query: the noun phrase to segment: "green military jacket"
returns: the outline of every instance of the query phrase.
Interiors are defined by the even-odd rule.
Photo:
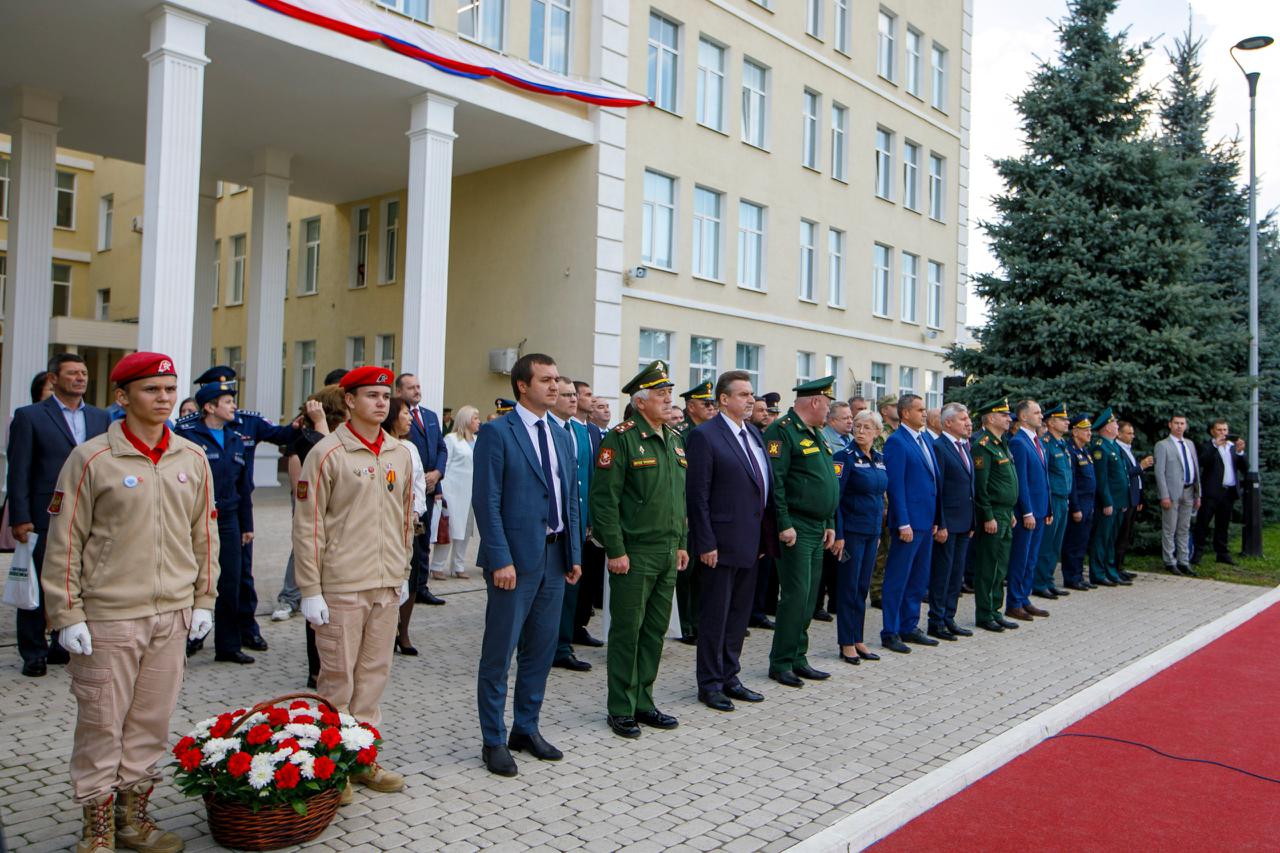
[[[1016,472],[1005,437],[997,438],[984,428],[974,435],[972,446],[974,469],[974,502],[979,521],[984,523],[995,519],[1002,527],[1012,523],[1012,514],[1018,498],[1018,485]]]
[[[1118,511],[1128,506],[1129,486],[1127,465],[1118,446],[1114,440],[1097,437],[1092,438],[1090,455],[1094,461],[1096,481],[1096,505],[1099,510],[1105,507],[1115,507]]]
[[[589,491],[589,505],[593,534],[603,546],[609,559],[635,552],[669,551],[673,546],[684,549],[688,530],[685,503],[685,480],[687,464],[682,437],[672,428],[664,424],[656,431],[642,418],[635,418],[614,427],[604,436],[596,460]]]
[[[830,451],[819,433],[810,427],[791,409],[767,428],[764,433],[766,452],[772,468],[774,496],[777,509],[777,527],[780,532],[794,527],[793,516],[798,516],[807,521],[821,523],[824,528],[834,529],[834,515],[839,497],[839,483]]]
[[[1069,438],[1055,439],[1050,435],[1045,438],[1043,443],[1047,458],[1048,476],[1048,482],[1051,496],[1061,499],[1067,499],[1071,494],[1073,486],[1073,468],[1071,458],[1068,450]]]

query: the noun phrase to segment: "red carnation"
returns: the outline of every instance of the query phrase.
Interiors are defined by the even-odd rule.
[[[185,736],[177,743],[173,749],[173,756],[178,757],[195,746],[196,742],[191,736]]]
[[[221,714],[211,728],[211,736],[219,738],[224,737],[230,729],[233,722],[233,717],[229,714]]]
[[[285,763],[275,772],[274,777],[277,786],[281,789],[291,789],[296,787],[301,777],[300,771],[297,766],[291,763]]]
[[[302,700],[296,700],[289,706],[290,710],[304,709],[308,709],[311,707],[306,701]]]
[[[341,732],[336,728],[331,727],[322,730],[319,739],[320,742],[325,748],[330,749],[336,748],[341,742]]]
[[[323,780],[330,779],[336,768],[336,764],[329,758],[324,755],[315,757],[313,765],[313,771],[315,778]]]
[[[298,724],[314,724],[315,720],[314,716],[306,715],[301,715],[292,721]]]
[[[204,757],[200,749],[194,747],[183,754],[179,757],[180,763],[184,770],[192,771],[199,767]]]
[[[357,763],[364,765],[369,765],[373,764],[377,756],[377,747],[370,746],[366,748],[359,750],[357,754]]]
[[[273,732],[269,726],[265,724],[258,724],[251,729],[246,736],[246,741],[251,745],[260,745],[268,741],[271,737]]]
[[[285,709],[273,707],[267,711],[267,721],[270,726],[275,727],[284,726],[290,722],[289,712]]]
[[[282,749],[287,748],[292,750],[292,752],[296,752],[301,751],[301,746],[295,738],[289,738],[284,740],[280,743],[278,748]]]
[[[359,725],[372,733],[376,739],[381,739],[380,732],[373,725],[366,722],[363,722]]]
[[[325,726],[340,726],[341,722],[338,714],[330,711],[321,712],[319,719],[321,724]]]
[[[252,759],[250,755],[242,751],[238,751],[229,758],[227,765],[227,769],[230,775],[234,778],[239,778],[246,774],[250,768]]]

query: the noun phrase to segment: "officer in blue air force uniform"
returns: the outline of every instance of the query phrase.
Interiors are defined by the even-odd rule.
[[[1070,590],[1085,591],[1096,587],[1084,577],[1083,565],[1091,536],[1094,519],[1096,483],[1094,463],[1090,453],[1091,429],[1092,424],[1091,415],[1077,412],[1071,419],[1071,434],[1066,440],[1068,454],[1072,470],[1072,486],[1068,501],[1068,524],[1064,536],[1061,557],[1064,585]]]

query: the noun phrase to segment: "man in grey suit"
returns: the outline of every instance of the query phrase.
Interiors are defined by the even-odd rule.
[[[1169,436],[1157,443],[1155,450],[1155,474],[1162,515],[1162,552],[1164,567],[1172,574],[1195,575],[1189,564],[1188,537],[1192,512],[1200,508],[1201,479],[1196,449],[1184,436],[1188,421],[1181,415],[1174,415],[1169,422]]]

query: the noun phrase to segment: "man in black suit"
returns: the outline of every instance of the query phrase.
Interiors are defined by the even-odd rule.
[[[85,404],[83,399],[88,383],[88,371],[82,356],[63,352],[50,360],[49,372],[54,378],[53,395],[41,402],[18,408],[9,430],[7,479],[9,519],[15,540],[25,543],[34,532],[38,539],[32,556],[37,576],[41,571],[49,522],[48,508],[61,468],[74,448],[85,441],[106,431],[111,419],[106,411]],[[41,589],[39,605],[35,610],[17,610],[17,636],[23,675],[38,677],[46,674],[47,662],[66,663],[69,656],[56,641],[56,631],[49,642],[45,637],[46,614]]]
[[[1246,469],[1244,440],[1238,437],[1233,443],[1229,437],[1229,423],[1220,418],[1212,422],[1210,429],[1211,440],[1201,446],[1198,453],[1201,476],[1201,504],[1196,519],[1193,536],[1194,548],[1193,564],[1199,564],[1205,549],[1205,541],[1211,521],[1214,525],[1213,544],[1217,563],[1236,565],[1228,550],[1228,531],[1234,503],[1239,493]]]
[[[1123,572],[1124,559],[1132,542],[1133,530],[1136,518],[1143,508],[1143,472],[1153,464],[1154,460],[1153,456],[1145,456],[1140,461],[1131,447],[1136,433],[1134,427],[1129,421],[1120,421],[1116,443],[1119,448],[1128,475],[1129,489],[1129,505],[1124,509],[1117,534],[1115,549],[1116,568],[1122,575],[1132,579],[1132,573]]]
[[[686,434],[686,495],[691,553],[700,560],[700,604],[697,631],[697,679],[699,700],[716,711],[734,711],[733,699],[757,703],[764,698],[741,683],[739,659],[755,596],[755,567],[758,556],[768,549],[776,553],[778,540],[773,503],[772,473],[761,434],[749,421],[754,400],[749,373],[730,370],[719,377],[714,390],[720,413]]]
[[[426,473],[426,489],[428,497],[428,508],[421,518],[424,532],[418,535],[419,586],[416,592],[418,602],[433,605],[444,605],[445,601],[431,593],[428,587],[430,547],[435,530],[431,521],[436,501],[434,496],[440,492],[440,483],[447,464],[447,450],[436,414],[420,404],[422,399],[421,385],[415,374],[403,373],[395,379],[396,394],[410,407],[411,423],[408,439],[416,446]]]
[[[973,632],[959,626],[955,621],[964,575],[969,542],[975,527],[973,463],[969,443],[972,432],[972,422],[966,406],[958,403],[949,403],[941,409],[941,434],[933,443],[939,469],[939,481],[941,492],[941,521],[935,534],[930,572],[928,635],[945,640],[954,640],[960,636],[971,636]]]
[[[594,647],[604,646],[603,641],[591,635],[587,629],[594,607],[602,601],[605,561],[605,551],[591,539],[588,523],[588,537],[582,547],[582,577],[578,584],[576,611],[574,621],[573,644]],[[592,460],[598,453],[606,430],[592,420],[596,407],[596,402],[589,383],[576,379],[573,384],[577,393],[577,413],[574,419],[586,428],[590,439]]]

